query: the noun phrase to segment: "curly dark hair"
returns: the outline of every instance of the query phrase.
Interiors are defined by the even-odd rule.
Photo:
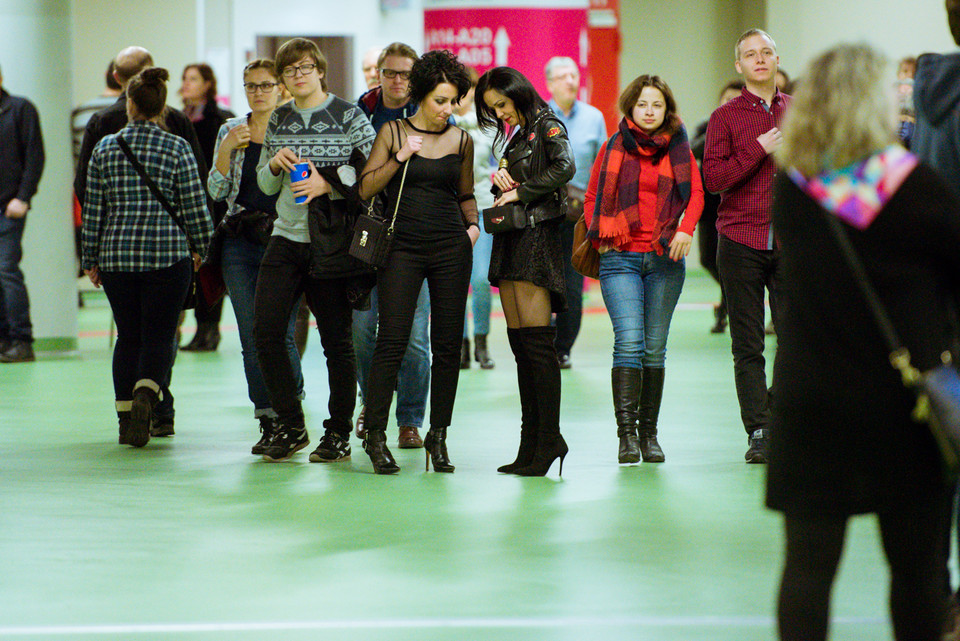
[[[453,53],[447,50],[434,50],[424,54],[413,64],[410,74],[409,95],[411,102],[419,103],[429,95],[439,84],[448,83],[455,86],[457,90],[457,103],[468,93],[471,86],[470,77],[466,68]]]

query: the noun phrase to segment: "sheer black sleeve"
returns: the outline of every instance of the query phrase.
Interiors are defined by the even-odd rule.
[[[461,142],[460,146],[461,166],[459,185],[459,198],[461,214],[463,218],[465,226],[478,223],[478,208],[474,192],[474,147],[472,138],[461,130]]]
[[[399,133],[400,127],[399,121],[393,121],[385,124],[378,133],[360,179],[360,197],[364,200],[368,200],[384,189],[398,170],[403,166],[397,159],[396,154],[403,143]]]

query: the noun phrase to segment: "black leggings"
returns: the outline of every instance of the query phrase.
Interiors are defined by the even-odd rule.
[[[878,514],[881,538],[891,574],[890,605],[895,637],[899,641],[938,641],[941,636],[946,607],[946,596],[942,588],[943,558],[941,541],[942,529],[949,518],[950,498],[946,491],[931,497],[915,497],[915,502]],[[824,641],[827,637],[831,588],[841,557],[847,521],[847,517],[801,517],[787,515],[786,520],[787,555],[778,603],[778,622],[781,641]]]

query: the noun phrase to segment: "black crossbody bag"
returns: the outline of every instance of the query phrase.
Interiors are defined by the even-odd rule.
[[[956,478],[960,467],[960,374],[948,349],[943,352],[942,364],[922,373],[911,364],[911,357],[907,348],[902,345],[888,313],[872,285],[865,269],[840,222],[835,215],[827,213],[828,224],[881,332],[889,352],[890,363],[900,373],[904,385],[917,395],[917,403],[912,415],[915,420],[927,423],[940,449],[944,475],[951,480]]]
[[[184,234],[187,240],[189,249],[193,253],[198,253],[191,242],[184,224],[178,217],[173,207],[159,189],[155,182],[147,173],[141,162],[137,159],[132,150],[122,136],[118,135],[116,140],[124,154],[133,166],[150,191]],[[197,279],[193,270],[191,268],[191,282],[183,309],[194,309],[197,304]]]

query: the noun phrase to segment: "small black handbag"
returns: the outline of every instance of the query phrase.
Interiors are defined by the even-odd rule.
[[[846,261],[852,272],[890,351],[890,363],[901,375],[904,385],[917,395],[917,403],[912,414],[914,420],[927,423],[940,451],[944,475],[949,481],[955,479],[960,471],[960,374],[949,350],[945,350],[941,356],[942,364],[924,372],[920,371],[911,364],[909,351],[901,343],[890,318],[871,283],[864,267],[837,218],[827,213],[829,225]]]
[[[409,160],[404,163],[400,187],[396,199],[395,207],[392,218],[388,220],[377,215],[374,206],[376,197],[371,198],[367,212],[358,216],[354,228],[352,240],[348,251],[350,255],[376,268],[382,268],[386,263],[393,240],[395,224]]]
[[[517,202],[488,208],[482,211],[484,226],[484,231],[494,234],[520,230],[528,226],[529,222],[524,204]]]

